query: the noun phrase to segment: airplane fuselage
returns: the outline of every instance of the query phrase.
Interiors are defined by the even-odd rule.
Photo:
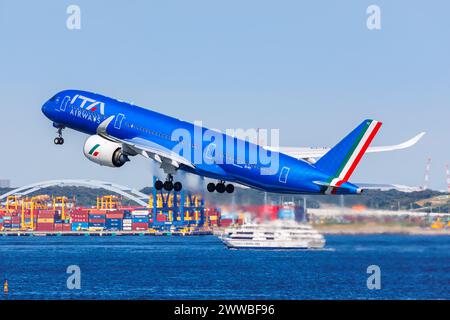
[[[180,143],[180,139],[174,137],[174,132],[186,132],[194,136],[198,130],[203,134],[209,129],[128,103],[89,92],[77,90],[66,90],[58,93],[44,104],[42,108],[43,113],[52,121],[56,127],[67,127],[91,135],[95,135],[100,124],[110,117],[114,117],[107,129],[109,135],[118,139],[142,139],[158,145],[173,151]],[[333,177],[318,169],[314,165],[303,160],[296,159],[282,153],[276,153],[265,150],[271,158],[277,159],[277,166],[272,174],[261,174],[261,169],[270,167],[273,163],[269,164],[258,156],[255,162],[238,161],[238,154],[249,154],[252,150],[259,154],[261,146],[219,132],[224,141],[230,141],[235,150],[231,155],[225,144],[215,146],[214,153],[215,159],[219,158],[223,161],[195,161],[195,154],[207,155],[212,141],[196,140],[189,141],[190,152],[177,152],[184,158],[195,164],[194,167],[181,166],[180,169],[205,177],[238,183],[269,192],[300,194],[319,194],[324,193],[327,187],[316,182],[332,181]],[[352,194],[359,193],[358,187],[345,181],[335,193],[342,194]]]

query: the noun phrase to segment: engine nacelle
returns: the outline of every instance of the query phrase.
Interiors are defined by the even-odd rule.
[[[84,155],[90,160],[98,164],[103,166],[116,167],[120,167],[130,160],[129,159],[128,156],[123,153],[122,146],[120,143],[113,142],[105,139],[97,135],[89,136],[84,145]]]

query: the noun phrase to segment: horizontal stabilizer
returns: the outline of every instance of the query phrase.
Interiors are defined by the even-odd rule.
[[[362,193],[363,189],[355,185],[347,183],[348,184],[339,184],[339,186],[335,185],[333,185],[333,182],[315,181],[313,181],[313,183],[321,187],[325,187],[325,193],[334,193],[332,194],[340,193],[344,193],[357,194]]]
[[[396,190],[402,192],[416,192],[423,191],[423,187],[409,186],[397,184],[384,184],[364,183],[356,183],[358,186],[364,190],[374,190],[383,191]]]

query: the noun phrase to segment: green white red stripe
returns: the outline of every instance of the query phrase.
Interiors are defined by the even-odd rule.
[[[96,151],[100,146],[100,144],[95,144],[97,145],[94,145],[88,153],[91,155],[93,155],[95,158],[99,153],[100,152]]]
[[[341,166],[334,177],[330,179],[330,185],[324,193],[331,194],[329,193],[335,194],[339,186],[348,181],[361,159],[383,123],[373,120],[368,120],[365,129],[362,130],[360,135],[347,155]]]

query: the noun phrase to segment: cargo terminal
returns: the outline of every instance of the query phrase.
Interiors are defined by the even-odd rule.
[[[247,222],[261,222],[266,220],[291,219],[302,222],[308,221],[325,232],[354,232],[355,227],[362,224],[416,226],[421,228],[442,229],[450,229],[450,216],[446,213],[430,213],[414,210],[376,210],[360,205],[333,207],[324,203],[318,208],[311,207],[306,212],[306,202],[282,201],[269,201],[265,198],[263,204],[223,204],[206,201],[202,194],[185,192],[166,192],[153,190],[146,194],[131,188],[120,186],[114,183],[89,180],[56,180],[36,183],[9,191],[0,195],[0,235],[6,236],[23,235],[205,235],[219,232],[225,228],[241,225]],[[66,189],[53,189],[52,193],[44,189],[53,186],[86,186],[104,189],[101,191],[88,191],[91,205],[87,205],[86,201],[77,201],[77,196],[70,196]],[[441,206],[448,201],[446,196],[439,196],[432,199],[425,199],[423,205],[436,202],[435,206]]]

